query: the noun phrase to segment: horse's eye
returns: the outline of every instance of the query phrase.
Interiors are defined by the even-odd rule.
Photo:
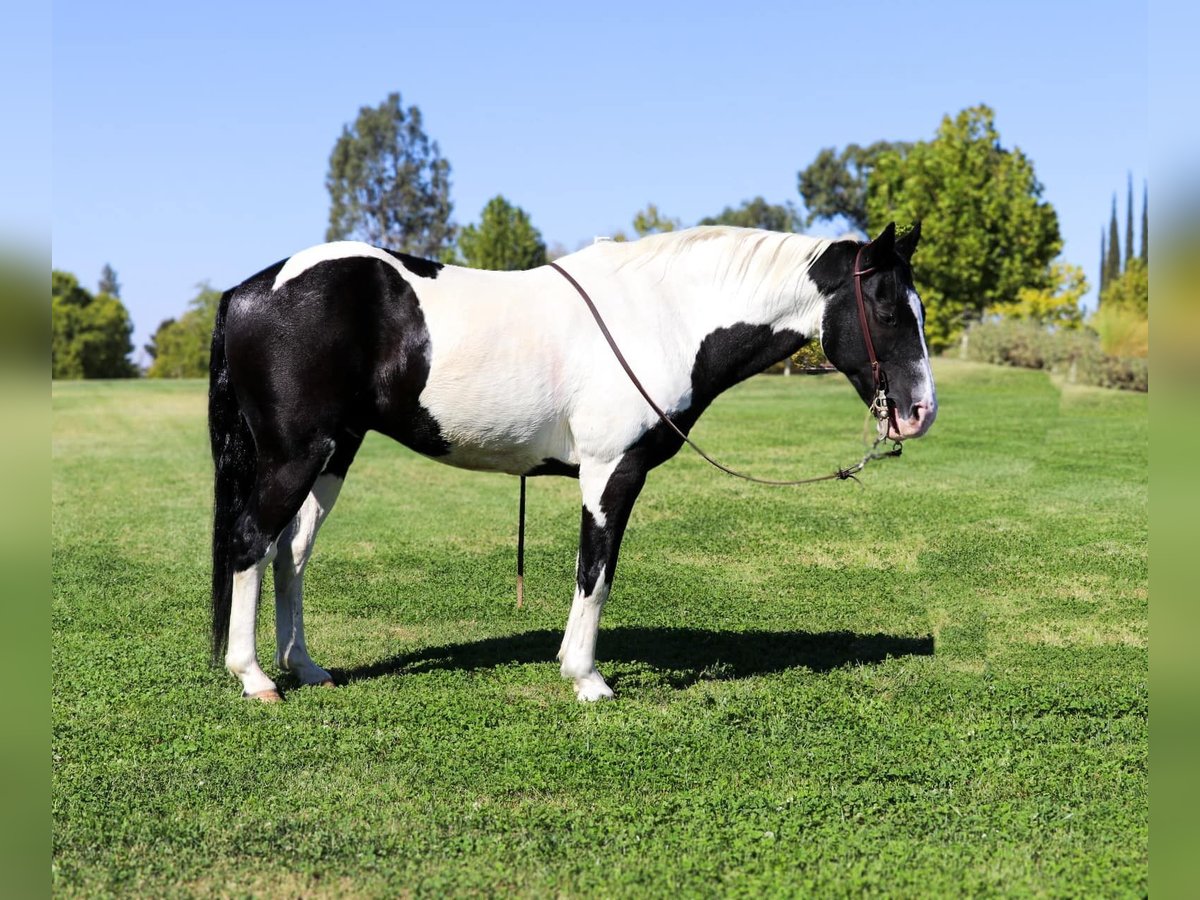
[[[885,313],[880,313],[880,320],[885,326],[894,327],[897,323],[897,316],[893,313]]]

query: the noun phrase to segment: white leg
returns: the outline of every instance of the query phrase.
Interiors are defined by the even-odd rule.
[[[295,673],[303,684],[333,684],[329,673],[312,661],[306,648],[303,619],[303,576],[319,529],[335,502],[343,484],[343,478],[327,474],[319,476],[295,519],[280,537],[278,554],[274,567],[277,648],[276,661],[280,668]]]
[[[256,621],[262,576],[275,554],[275,545],[272,544],[264,558],[250,568],[234,573],[233,582],[226,667],[242,681],[244,695],[267,701],[276,701],[281,699],[275,684],[263,671],[258,663],[256,645]]]
[[[595,666],[595,650],[601,615],[610,590],[619,548],[630,511],[644,482],[645,473],[633,459],[623,458],[603,463],[582,461],[580,475],[583,509],[579,555],[577,559],[577,585],[563,641],[558,656],[563,676],[572,680],[579,701],[592,701],[612,697],[613,693]]]
[[[561,663],[560,671],[563,677],[573,680],[575,693],[580,701],[592,701],[614,697],[613,693],[595,666],[595,650],[601,616],[609,591],[610,585],[602,571],[600,580],[591,594],[586,594],[577,586],[563,640],[558,656]]]

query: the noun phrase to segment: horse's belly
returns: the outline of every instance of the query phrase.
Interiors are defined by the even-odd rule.
[[[437,379],[435,371],[421,397],[421,404],[437,423],[449,450],[436,458],[447,464],[467,469],[522,474],[554,463],[578,465],[578,457],[566,419],[555,403],[555,392],[535,378],[497,377]]]

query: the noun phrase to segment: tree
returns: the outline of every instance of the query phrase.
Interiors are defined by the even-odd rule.
[[[207,281],[197,285],[198,294],[189,301],[188,308],[178,319],[168,319],[161,323],[146,349],[153,361],[146,374],[155,378],[198,378],[207,376],[208,372],[212,331],[222,292],[215,290]]]
[[[649,203],[645,209],[636,213],[632,224],[635,232],[639,238],[652,234],[669,232],[677,230],[681,225],[680,220],[662,215],[655,204]]]
[[[143,349],[152,361],[158,358],[160,342],[164,340],[171,328],[176,323],[176,319],[169,318],[162,321],[151,337],[149,343],[143,345]]]
[[[1126,252],[1122,272],[1128,268],[1130,262],[1134,257],[1134,228],[1133,195],[1132,172],[1128,173],[1127,192],[1126,240]]]
[[[1081,325],[1083,316],[1079,301],[1089,288],[1083,269],[1077,266],[1063,262],[1054,262],[1050,270],[1050,283],[1045,287],[1021,287],[1014,302],[994,306],[994,311],[1007,318],[1023,319],[1045,325],[1068,329],[1076,329]]]
[[[59,300],[74,306],[82,307],[91,303],[93,299],[92,295],[80,285],[77,277],[70,273],[62,270],[52,270],[52,301]]]
[[[1120,276],[1108,283],[1101,295],[1100,306],[1106,308],[1118,308],[1126,310],[1144,319],[1148,317],[1149,275],[1147,263],[1143,259],[1134,257]]]
[[[867,233],[868,219],[867,201],[870,175],[881,156],[888,153],[903,157],[912,145],[904,142],[877,141],[866,147],[851,143],[840,154],[833,147],[821,149],[813,163],[798,173],[798,188],[808,212],[805,224],[812,225],[815,220],[831,220],[840,216],[846,219],[850,226],[863,233]]]
[[[386,248],[437,259],[451,246],[456,228],[450,221],[452,205],[449,199],[450,164],[442,158],[436,141],[431,142],[422,129],[421,113],[415,105],[403,110],[400,93],[392,93],[377,108],[361,107],[353,127],[345,126],[331,153],[326,183],[331,200],[326,240],[358,239]]]
[[[653,234],[671,232],[680,228],[682,223],[679,219],[664,216],[654,203],[648,203],[644,209],[635,213],[632,223],[632,228],[638,239]],[[629,235],[623,230],[618,230],[610,237],[614,241],[621,242],[630,240]]]
[[[117,297],[103,293],[94,296],[81,287],[75,275],[55,269],[52,273],[51,311],[52,327],[52,377],[66,379],[93,378],[123,378],[136,376],[137,370],[127,357],[133,348],[130,339],[133,328],[128,312]]]
[[[458,246],[466,265],[474,268],[497,270],[524,270],[544,265],[547,260],[546,246],[539,231],[531,225],[530,217],[523,209],[512,205],[500,194],[487,203],[482,213],[479,225],[470,225],[462,230]]]
[[[1099,280],[1099,292],[1102,294],[1107,281],[1107,271],[1108,265],[1105,232],[1103,228],[1101,230],[1100,257]]]
[[[1047,289],[1051,284],[1050,262],[1058,254],[1062,243],[1055,209],[1041,199],[1042,187],[1028,158],[1018,149],[1002,148],[992,109],[981,105],[944,118],[933,141],[914,143],[906,153],[886,152],[879,157],[871,174],[868,208],[872,233],[890,222],[922,222],[922,237],[914,272],[927,310],[927,330],[932,350],[942,350],[956,340],[966,320],[979,317],[987,308],[1015,301],[1021,288]]]
[[[1089,319],[1088,326],[1099,334],[1102,349],[1109,355],[1121,357],[1147,357],[1149,344],[1148,307],[1149,289],[1148,265],[1144,259],[1134,258],[1122,273],[1108,284],[1102,294],[1096,311]]]
[[[745,201],[736,209],[727,206],[718,215],[701,219],[698,224],[703,225],[727,225],[739,227],[756,228],[782,232],[793,232],[798,230],[799,218],[795,209],[790,205],[770,204],[760,195],[751,200]]]
[[[1141,233],[1141,250],[1140,257],[1148,266],[1149,223],[1148,218],[1148,184],[1144,182]]]
[[[106,263],[103,267],[98,286],[98,293],[105,294],[118,298],[120,297],[120,285],[117,278],[117,274],[110,264]]]
[[[1109,231],[1109,248],[1105,284],[1111,283],[1121,275],[1121,256],[1117,212],[1117,201],[1115,191],[1113,195]]]

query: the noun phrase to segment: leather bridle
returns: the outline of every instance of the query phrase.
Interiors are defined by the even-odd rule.
[[[862,287],[862,278],[877,271],[876,267],[860,268],[862,254],[867,245],[859,246],[855,259],[853,272],[857,310],[867,351],[873,383],[872,401],[870,405],[871,411],[880,422],[886,421],[889,429],[900,432],[896,420],[895,403],[887,398],[888,382],[886,374],[877,358],[870,329]]]

